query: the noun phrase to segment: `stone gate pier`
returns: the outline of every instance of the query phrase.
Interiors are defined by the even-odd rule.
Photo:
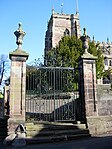
[[[84,34],[81,38],[83,42],[83,47],[85,50],[84,54],[82,55],[80,60],[79,65],[81,68],[80,76],[81,80],[80,87],[80,94],[82,101],[83,105],[82,115],[84,115],[85,121],[89,130],[91,135],[95,135],[102,134],[112,133],[112,93],[111,84],[106,84],[98,85],[96,79],[96,66],[95,62],[97,58],[92,55],[88,53],[88,44],[89,36],[87,36],[84,32]]]
[[[79,85],[80,85],[79,93],[81,101],[81,112],[81,116],[86,124],[89,130],[91,135],[98,134],[108,133],[112,132],[112,89],[108,86],[101,86],[96,84],[96,66],[95,62],[97,57],[95,57],[89,53],[88,52],[88,40],[89,40],[88,36],[84,33],[84,34],[81,38],[83,42],[83,47],[85,50],[84,54],[81,56],[80,60],[79,65],[81,69],[80,70],[79,76],[81,81]],[[9,103],[10,109],[9,113],[8,126],[8,134],[14,133],[16,128],[20,124],[25,124],[25,113],[26,115],[25,106],[26,85],[26,62],[28,58],[29,54],[22,49],[23,36],[24,38],[25,34],[25,33],[22,29],[21,23],[20,25],[19,23],[19,28],[14,33],[16,37],[16,42],[18,46],[17,49],[12,52],[9,53],[9,55],[11,62],[10,86],[10,98]]]
[[[29,54],[22,50],[22,46],[23,38],[24,37],[26,33],[22,30],[22,26],[20,22],[19,24],[19,28],[14,33],[16,37],[16,44],[18,45],[17,49],[12,52],[9,53],[9,57],[11,61],[11,65],[10,80],[10,98],[9,103],[10,107],[8,123],[8,134],[13,133],[18,125],[19,124],[24,124],[25,122],[25,103],[26,87],[26,61],[28,58]]]

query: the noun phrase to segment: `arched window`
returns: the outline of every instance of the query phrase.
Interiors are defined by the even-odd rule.
[[[109,66],[112,66],[112,60],[109,61]]]
[[[106,59],[105,58],[104,62],[107,67],[108,65],[108,60]]]
[[[66,36],[70,35],[70,33],[68,29],[66,29],[64,33],[64,36]]]

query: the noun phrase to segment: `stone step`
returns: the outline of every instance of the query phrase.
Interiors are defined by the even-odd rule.
[[[31,131],[35,130],[36,131],[41,131],[42,129],[46,130],[44,129],[49,130],[64,130],[64,129],[68,130],[73,129],[71,130],[76,129],[85,129],[86,127],[86,125],[84,124],[66,124],[62,123],[64,124],[58,123],[45,124],[41,123],[43,124],[40,123],[36,124],[31,123],[27,123],[25,124],[26,130],[27,131]]]
[[[27,131],[27,137],[30,138],[34,137],[47,136],[52,136],[50,137],[54,136],[67,135],[85,134],[89,134],[89,130],[87,129],[79,129],[73,130],[75,129],[71,130],[65,130],[67,129],[63,130],[53,130],[55,131],[51,130],[47,131],[46,130],[38,131]]]
[[[82,137],[86,137],[90,136],[89,131],[86,127],[86,125],[81,123],[81,122],[74,123],[56,122],[33,122],[35,123],[31,122],[33,123],[27,123],[25,124],[27,137],[28,140],[26,141],[31,141],[32,143],[32,141],[36,143],[37,141],[37,143],[42,142],[40,143],[45,142],[51,142],[56,141],[60,140],[58,141],[69,139],[74,139]]]
[[[86,128],[85,125],[75,126],[77,125],[73,126],[43,126],[35,125],[33,126],[26,126],[26,131],[40,131],[44,129],[45,130],[70,130],[73,129],[71,130],[76,129],[85,129]]]
[[[41,124],[45,125],[46,123],[46,125],[50,124],[61,125],[67,125],[80,124],[86,124],[84,122],[80,121],[67,121],[69,122],[65,121],[57,121],[53,122],[43,121],[36,121],[32,122],[26,122],[26,125],[32,125],[37,124]]]
[[[67,135],[53,136],[45,137],[31,138],[26,138],[27,145],[28,144],[30,144],[35,143],[33,144],[42,143],[48,143],[52,142],[67,141],[72,140],[85,138],[90,137],[90,134],[77,134],[75,135]]]

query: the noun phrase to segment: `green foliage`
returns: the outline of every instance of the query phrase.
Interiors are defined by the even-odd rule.
[[[103,72],[103,78],[108,80],[109,82],[110,84],[111,82],[111,90],[112,88],[112,69],[110,68],[106,70]]]
[[[58,45],[57,44],[56,48],[51,49],[48,53],[47,58],[48,56],[48,65],[58,66],[77,67],[78,63],[78,59],[80,55],[82,55],[83,52],[82,47],[82,43],[80,39],[78,39],[74,36],[70,37],[71,36],[64,36],[60,41]]]
[[[33,65],[27,66],[26,88],[32,90],[38,90],[36,89],[43,91],[43,86],[46,87],[57,90],[69,91],[78,90],[78,83],[77,85],[78,79],[78,70],[75,70],[75,75],[77,76],[72,76],[72,72],[71,72],[67,70],[63,71],[63,73],[58,70],[52,71],[49,72],[43,69],[43,70],[38,69],[38,67],[36,67],[41,65],[37,65],[37,60],[35,64],[36,65]],[[48,51],[47,60],[47,66],[52,66],[72,67],[76,68],[78,65],[78,60],[81,55],[83,55],[84,51],[82,48],[82,41],[74,36],[70,37],[71,36],[64,36],[60,41],[58,45],[54,48]],[[102,77],[104,74],[103,69],[104,71],[104,58],[101,50],[98,45],[93,42],[90,41],[89,43],[89,47],[88,52],[94,55],[95,56],[97,56],[96,65],[96,71],[97,79]],[[63,75],[61,79],[60,74],[64,74]],[[60,87],[62,86],[63,88]],[[54,79],[55,77],[55,81]],[[61,85],[60,83],[61,81]]]
[[[74,36],[64,36],[60,41],[58,45],[54,48],[50,50],[49,51],[47,56],[48,60],[48,66],[53,66],[76,67],[78,66],[78,60],[81,55],[83,55],[84,51],[82,48],[82,43],[81,39],[78,39]],[[89,47],[88,52],[94,55],[95,56],[97,56],[96,65],[96,73],[97,79],[101,78],[104,74],[103,72],[104,68],[104,59],[102,51],[99,47],[97,43],[96,45],[95,43],[90,41],[89,43]]]
[[[97,56],[96,63],[96,75],[97,79],[99,79],[103,77],[104,73],[104,58],[102,50],[99,48],[99,44],[94,45],[96,44],[93,42],[89,42],[89,47],[88,52],[94,55],[95,56]]]

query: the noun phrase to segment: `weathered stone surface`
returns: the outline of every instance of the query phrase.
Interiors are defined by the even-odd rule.
[[[90,56],[91,57],[86,57],[85,54],[83,58],[82,56],[81,63],[80,61],[79,65],[82,69],[82,72],[80,72],[80,76],[81,80],[80,81],[80,91],[81,99],[85,100],[84,101],[84,106],[85,106],[84,108],[85,116],[95,116],[99,113],[96,112],[98,112],[97,107],[97,98],[96,93],[97,95],[96,84],[96,72],[95,61],[96,57]]]
[[[15,130],[16,137],[12,143],[12,146],[25,146],[26,144],[26,139],[25,141],[26,135],[26,131],[23,125],[24,124],[19,124]]]
[[[10,135],[6,137],[3,143],[4,145],[8,145],[12,143],[12,141],[16,138],[17,134],[10,134]]]
[[[90,134],[94,135],[101,134],[107,134],[112,133],[112,115],[108,116],[103,116],[91,117],[87,117],[87,121],[88,127],[90,131]]]
[[[112,90],[110,89],[110,85],[97,85],[97,92],[98,106],[98,114],[99,116],[112,115]]]
[[[17,136],[12,143],[12,146],[19,147],[27,145],[26,144],[26,139],[25,141],[26,133],[17,133]]]
[[[19,31],[19,33],[20,34],[14,34],[17,35],[17,42],[18,48],[14,51],[10,53],[9,52],[9,56],[11,60],[11,72],[10,77],[11,75],[10,88],[10,98],[9,102],[10,108],[10,112],[8,122],[8,134],[12,133],[13,131],[13,134],[15,130],[18,125],[18,124],[26,122],[25,121],[25,100],[26,88],[25,90],[26,82],[26,61],[28,58],[28,53],[27,53],[21,49],[22,47],[21,48],[22,43],[20,43],[18,39],[21,38],[22,38],[22,33],[21,31],[21,35]],[[18,30],[17,29],[16,33],[18,32]]]
[[[48,23],[48,27],[46,32],[45,41],[45,49],[44,54],[45,52],[45,56],[46,58],[46,54],[48,50],[56,46],[63,36],[64,36],[66,29],[68,30],[68,34],[71,35],[76,35],[79,39],[81,35],[81,30],[80,26],[79,17],[76,13],[76,15],[72,14],[71,15],[67,14],[62,14],[56,13],[54,12],[51,17]]]

